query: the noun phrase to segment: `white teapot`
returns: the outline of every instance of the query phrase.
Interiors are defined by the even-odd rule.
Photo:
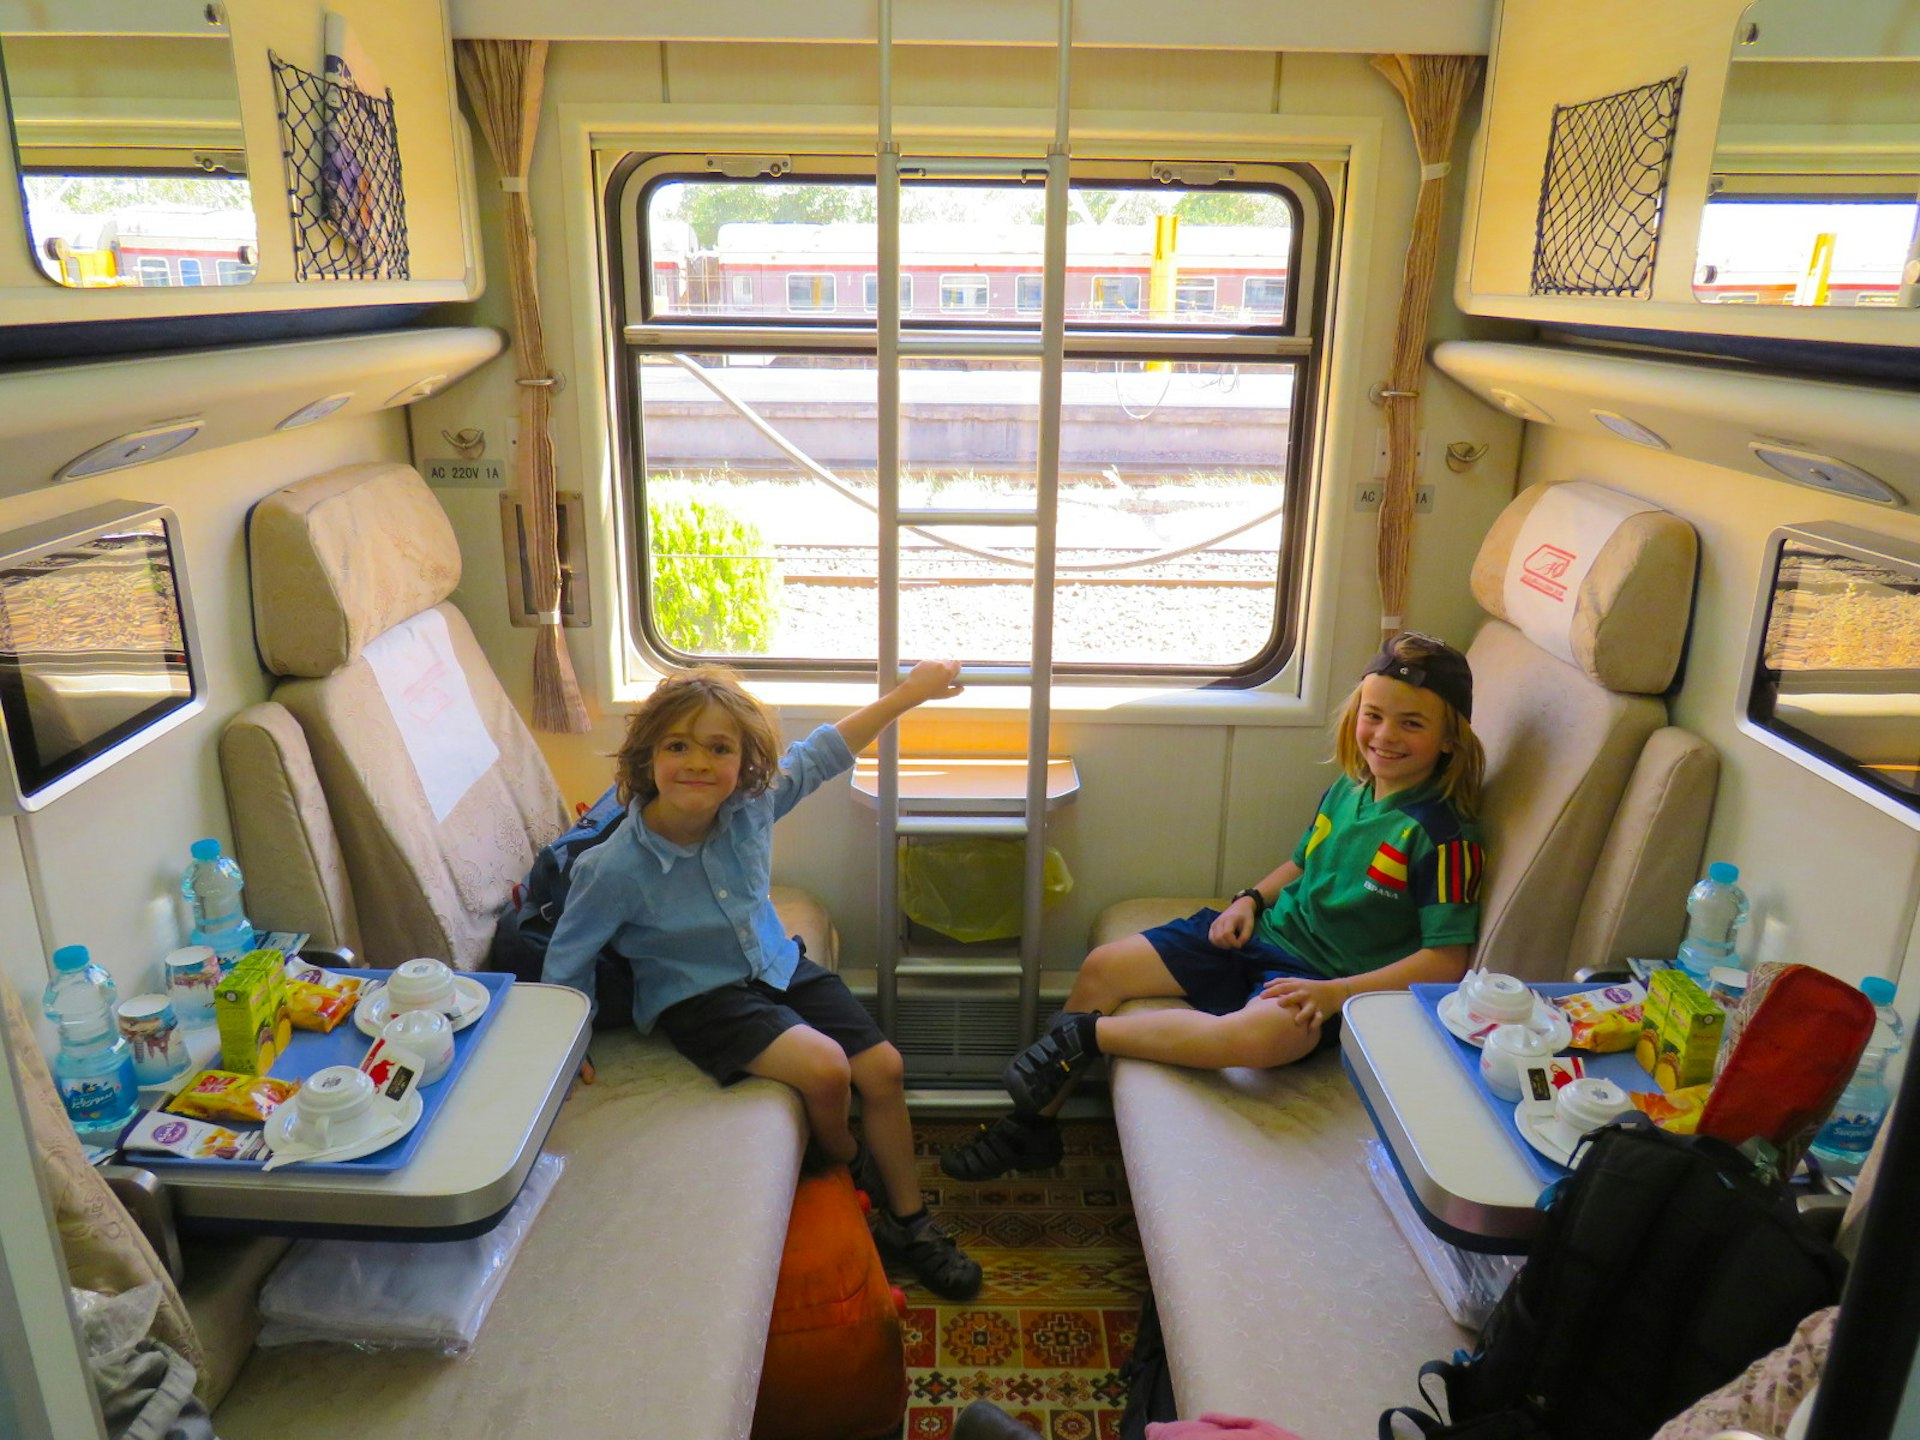
[[[1505,1023],[1497,1026],[1487,1034],[1482,1046],[1479,1063],[1481,1075],[1489,1090],[1502,1099],[1511,1102],[1519,1102],[1522,1092],[1522,1072],[1527,1063],[1553,1054],[1549,1033],[1523,1024]]]

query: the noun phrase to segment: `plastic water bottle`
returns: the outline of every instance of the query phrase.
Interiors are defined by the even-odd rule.
[[[1828,1173],[1844,1175],[1856,1173],[1865,1161],[1892,1100],[1887,1071],[1893,1056],[1904,1047],[1904,1032],[1901,1020],[1892,1007],[1896,986],[1886,978],[1870,977],[1859,986],[1876,1007],[1876,1025],[1851,1078],[1836,1103],[1832,1114],[1809,1148]]]
[[[1749,900],[1737,884],[1739,868],[1723,861],[1709,865],[1708,876],[1694,886],[1687,897],[1688,926],[1677,957],[1677,964],[1705,988],[1713,967],[1737,964],[1736,933],[1749,914]]]
[[[244,882],[238,862],[222,854],[220,842],[212,837],[195,841],[191,848],[193,860],[182,876],[181,890],[195,917],[190,944],[210,946],[215,952],[223,972],[253,946],[253,926],[242,909],[241,894]]]
[[[70,1119],[83,1140],[100,1145],[112,1144],[132,1117],[137,1105],[137,1089],[130,1047],[118,1031],[115,1016],[116,986],[108,971],[91,962],[86,946],[70,945],[56,950],[53,957],[56,973],[43,994],[43,1011],[59,1031],[60,1047],[50,1068]]]

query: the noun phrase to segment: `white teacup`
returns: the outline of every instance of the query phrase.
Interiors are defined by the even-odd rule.
[[[423,1066],[420,1085],[432,1084],[444,1075],[453,1060],[455,1042],[452,1024],[445,1014],[431,1008],[401,1011],[388,1020],[380,1031],[383,1038],[420,1056]]]
[[[394,970],[387,983],[388,1006],[392,1014],[419,1009],[446,1011],[457,1005],[454,971],[443,962],[430,958],[417,958],[405,962]]]
[[[317,1150],[352,1143],[377,1122],[374,1081],[353,1065],[335,1065],[313,1072],[292,1099],[293,1117],[287,1128],[288,1139],[299,1145]]]
[[[1466,1017],[1473,1026],[1523,1022],[1533,1016],[1536,998],[1524,982],[1514,976],[1482,971],[1469,972],[1460,985],[1459,994],[1466,1010]]]
[[[1496,1026],[1484,1039],[1479,1062],[1480,1072],[1489,1090],[1497,1096],[1509,1102],[1519,1102],[1522,1094],[1522,1069],[1527,1062],[1545,1058],[1553,1053],[1549,1034],[1522,1024],[1506,1023]]]
[[[1599,1077],[1587,1076],[1570,1081],[1560,1087],[1555,1096],[1555,1119],[1575,1136],[1582,1136],[1602,1126],[1633,1107],[1627,1092],[1614,1082]]]

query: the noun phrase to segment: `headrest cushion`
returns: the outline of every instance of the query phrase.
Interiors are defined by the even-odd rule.
[[[1534,485],[1520,494],[1497,519],[1482,544],[1472,572],[1471,589],[1481,608],[1519,628],[1536,644],[1581,669],[1611,692],[1659,694],[1671,684],[1686,637],[1698,549],[1695,531],[1680,517],[1626,494],[1587,482]]]
[[[450,523],[430,489],[413,468],[392,461],[348,466],[273,492],[257,505],[250,520],[249,541],[256,638],[265,665],[276,675],[316,678],[332,674],[354,659],[366,644],[400,622],[443,601],[456,588],[461,573],[459,548]]]

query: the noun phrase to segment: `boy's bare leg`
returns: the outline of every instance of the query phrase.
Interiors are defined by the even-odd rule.
[[[1100,1012],[1104,1018],[1126,1000],[1181,996],[1185,994],[1145,935],[1137,934],[1095,948],[1084,960],[1063,1008],[1069,1012]],[[1078,1084],[1078,1075],[1038,1113],[1044,1116],[1056,1116]]]
[[[1194,1068],[1222,1068],[1236,1066],[1267,1068],[1296,1061],[1312,1051],[1320,1038],[1320,1025],[1309,1011],[1258,998],[1240,1010],[1221,1016],[1183,1009],[1141,1011],[1122,1016],[1102,1016],[1096,1023],[1097,1044],[1103,1054],[1153,1060]]]
[[[814,1140],[831,1159],[844,1163],[853,1159],[857,1148],[849,1123],[852,1075],[849,1059],[836,1041],[809,1026],[797,1025],[785,1031],[745,1067],[750,1073],[784,1082],[800,1093]]]
[[[885,1203],[896,1216],[909,1216],[922,1207],[922,1194],[915,1163],[913,1133],[904,1091],[904,1066],[898,1050],[890,1044],[880,1043],[851,1058],[852,1079],[862,1098],[862,1129],[868,1150],[878,1168],[886,1190]]]

